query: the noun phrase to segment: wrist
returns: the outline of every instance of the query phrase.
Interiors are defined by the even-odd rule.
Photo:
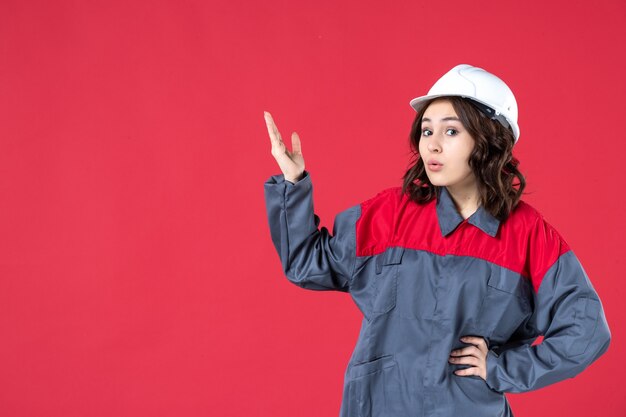
[[[301,180],[303,176],[303,174],[301,174],[298,176],[293,178],[285,176],[284,178],[286,182],[287,181],[288,181],[294,184]]]

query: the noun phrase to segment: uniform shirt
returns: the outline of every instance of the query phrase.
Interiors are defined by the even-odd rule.
[[[309,290],[335,290],[349,293],[363,315],[359,337],[346,369],[340,417],[418,417],[427,416],[482,417],[513,416],[504,393],[530,391],[577,375],[607,350],[611,336],[600,300],[580,262],[563,238],[533,207],[521,200],[505,221],[501,222],[481,207],[468,218],[463,220],[446,188],[441,186],[438,198],[422,205],[412,201],[397,187],[386,189],[370,199],[340,212],[335,219],[332,236],[325,227],[319,228],[319,218],[314,212],[311,177],[306,170],[302,179],[294,184],[284,179],[284,175],[273,175],[264,183],[266,207],[272,241],[279,255],[285,275],[294,284]],[[486,381],[478,376],[458,376],[453,371],[469,366],[448,363],[450,351],[469,345],[458,340],[467,335],[482,336],[489,346]],[[532,344],[542,334],[543,342]]]

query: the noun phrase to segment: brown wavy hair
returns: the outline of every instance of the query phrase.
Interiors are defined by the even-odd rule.
[[[512,154],[515,138],[511,129],[505,127],[497,121],[491,119],[475,106],[470,99],[453,96],[432,99],[420,104],[409,135],[410,144],[413,157],[403,178],[402,191],[413,201],[422,204],[438,198],[441,187],[430,184],[423,161],[419,154],[419,143],[421,136],[422,117],[426,109],[433,101],[444,99],[450,101],[462,124],[474,140],[475,145],[470,155],[468,163],[478,181],[479,203],[490,213],[501,221],[505,220],[520,200],[526,184],[525,178],[518,169],[519,162]]]

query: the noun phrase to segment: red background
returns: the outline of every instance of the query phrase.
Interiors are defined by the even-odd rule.
[[[513,88],[520,106],[521,137],[515,149],[528,183],[526,201],[538,208],[573,247],[600,296],[614,337],[609,351],[579,376],[534,392],[509,396],[516,416],[623,416],[626,411],[624,372],[624,206],[623,184],[626,11],[624,0],[585,2],[402,1],[386,2],[342,1],[289,2],[277,1],[1,1],[0,17],[0,416],[337,416],[344,370],[358,334],[361,316],[348,294],[306,291],[286,281],[269,234],[263,196],[263,181],[280,171],[272,157],[262,110],[271,111],[287,143],[293,129],[300,133],[306,164],[314,182],[316,210],[328,228],[337,212],[398,184],[409,160],[408,135],[413,115],[409,100],[426,92],[437,78],[457,63],[469,63],[497,74]]]

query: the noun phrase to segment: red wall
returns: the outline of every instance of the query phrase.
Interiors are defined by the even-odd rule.
[[[270,110],[287,142],[293,129],[301,135],[304,157],[315,185],[316,211],[329,228],[336,213],[399,183],[409,158],[407,138],[414,113],[408,100],[425,93],[438,77],[457,63],[475,64],[503,77],[516,94],[520,108],[521,136],[515,150],[528,181],[526,201],[537,207],[573,247],[601,297],[614,339],[608,352],[579,376],[535,392],[509,396],[516,416],[557,416],[624,416],[624,273],[625,198],[623,189],[626,5],[623,0],[587,2],[397,1],[392,2],[334,1],[296,2],[266,1],[0,1],[0,416],[331,416],[339,414],[343,373],[358,334],[360,314],[347,294],[306,291],[286,281],[269,235],[263,197],[263,181],[280,171],[271,155],[262,111]]]

